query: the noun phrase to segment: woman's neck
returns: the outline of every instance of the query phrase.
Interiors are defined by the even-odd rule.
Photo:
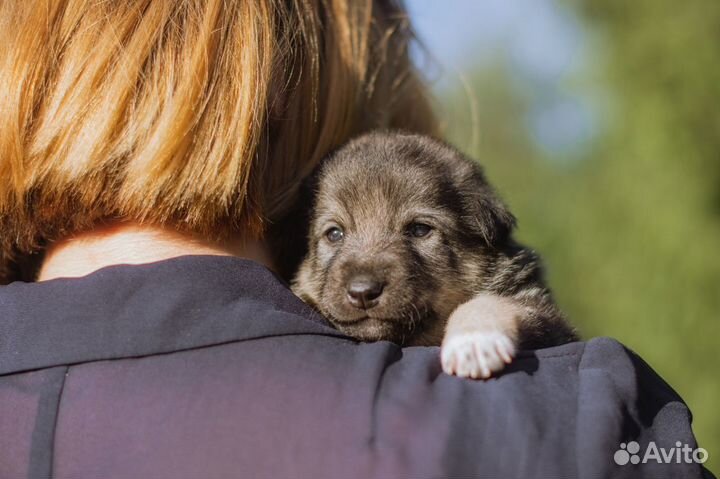
[[[254,260],[272,269],[272,262],[265,244],[260,241],[245,241],[238,239],[217,243],[193,236],[180,233],[172,229],[128,223],[117,223],[92,230],[55,242],[48,247],[45,258],[39,272],[38,282],[61,277],[77,277],[84,276],[106,266],[121,264],[143,264],[186,255],[207,255],[236,256]]]

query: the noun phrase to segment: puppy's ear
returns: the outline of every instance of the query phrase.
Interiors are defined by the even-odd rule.
[[[308,255],[308,234],[312,219],[312,210],[313,206],[318,174],[316,170],[301,182],[295,195],[296,199],[281,218],[271,223],[266,234],[266,238],[274,255],[275,269],[282,279],[289,283],[297,273],[301,262]]]
[[[499,197],[487,181],[482,170],[477,164],[473,164],[472,170],[464,183],[462,195],[464,200],[468,224],[472,231],[482,237],[489,246],[498,246],[507,240],[516,224],[516,219]]]

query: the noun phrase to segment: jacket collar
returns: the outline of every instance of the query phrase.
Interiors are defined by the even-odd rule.
[[[0,288],[0,374],[92,361],[166,353],[261,337],[298,334],[342,336],[320,316],[296,297],[282,281],[266,268],[254,262],[232,257],[210,256],[185,256],[146,265],[121,265],[104,268],[84,277],[57,279],[39,283],[14,283]]]

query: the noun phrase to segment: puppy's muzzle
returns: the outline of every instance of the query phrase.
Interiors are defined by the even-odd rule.
[[[367,275],[360,275],[350,279],[347,284],[347,298],[350,304],[355,307],[361,309],[369,309],[375,306],[379,303],[379,299],[383,292],[385,285],[382,281]]]

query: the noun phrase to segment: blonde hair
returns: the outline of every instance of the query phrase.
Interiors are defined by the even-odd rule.
[[[374,128],[399,128],[435,134],[435,122],[425,91],[408,58],[410,25],[402,6],[388,0],[134,0],[112,1],[80,0],[0,1],[0,29],[4,38],[0,60],[0,283],[14,279],[13,263],[59,238],[92,227],[100,221],[117,218],[172,226],[181,230],[214,237],[240,233],[260,237],[266,223],[280,216],[294,200],[299,181],[309,173],[323,155],[356,134]]]

